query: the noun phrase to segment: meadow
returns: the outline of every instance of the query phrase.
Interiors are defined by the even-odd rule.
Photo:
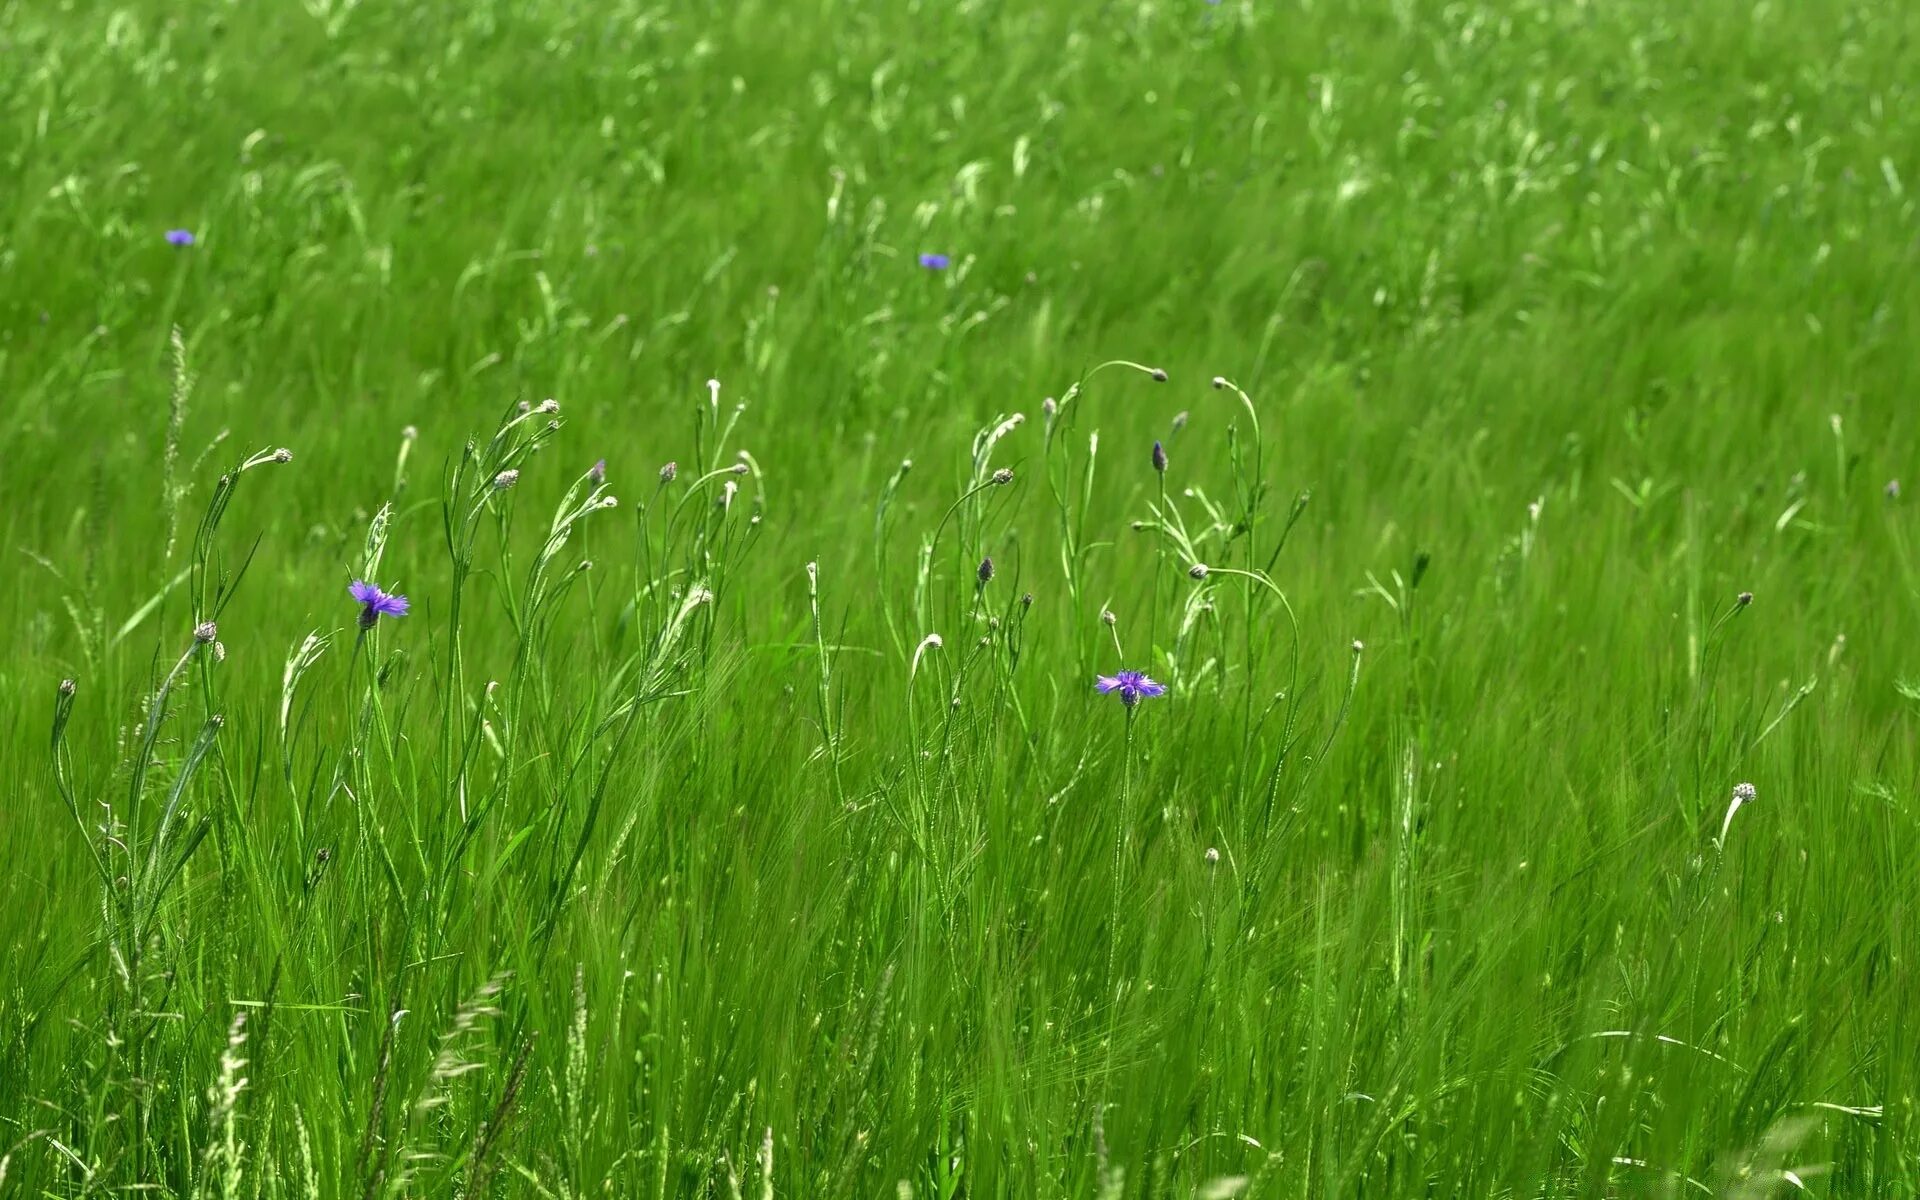
[[[0,965],[0,1197],[345,1197],[1914,1197],[1920,1189],[1920,629],[1919,382],[1920,7],[1893,0],[1220,0],[293,3],[0,1]]]

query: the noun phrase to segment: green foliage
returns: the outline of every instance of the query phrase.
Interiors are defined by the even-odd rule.
[[[1872,0],[1555,2],[701,3],[65,5],[0,2],[0,543],[13,565],[0,589],[0,834],[0,1195],[221,1197],[1902,1196],[1920,1187],[1915,901],[1920,892],[1920,532],[1894,481],[1915,463],[1915,7]],[[1128,708],[1092,685],[1120,668],[1150,671],[1170,692]],[[352,579],[407,594],[412,612],[363,626]]]

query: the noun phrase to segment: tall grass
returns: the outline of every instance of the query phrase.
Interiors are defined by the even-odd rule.
[[[6,216],[0,223],[0,615],[15,649],[2,663],[0,1195],[199,1197],[1905,1195],[1920,1186],[1914,999],[1920,601],[1911,499],[1917,116],[1905,70],[1920,13],[1885,3],[1221,5],[373,5],[172,9],[0,5]],[[1093,686],[1121,669],[1147,672],[1169,691],[1131,706]],[[408,615],[364,621],[353,580],[408,596]]]

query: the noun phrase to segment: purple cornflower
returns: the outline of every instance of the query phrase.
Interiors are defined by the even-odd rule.
[[[1150,679],[1144,672],[1123,670],[1114,675],[1097,677],[1096,690],[1103,694],[1118,692],[1123,704],[1129,708],[1136,706],[1141,699],[1163,696],[1167,690],[1166,686]]]
[[[192,231],[184,228],[166,230],[165,239],[168,244],[175,247],[189,247],[195,244],[196,239]]]
[[[387,593],[374,584],[356,580],[350,586],[349,591],[354,600],[363,605],[359,618],[359,624],[362,629],[372,629],[380,616],[405,617],[409,610],[409,601],[405,596]]]
[[[950,257],[943,253],[921,253],[918,257],[918,262],[921,267],[931,270],[946,270],[950,265]]]

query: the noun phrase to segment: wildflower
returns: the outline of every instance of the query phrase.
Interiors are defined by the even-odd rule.
[[[1754,597],[1752,592],[1748,591],[1742,591],[1736,598],[1736,602],[1738,606],[1743,608],[1749,606],[1753,601]]]
[[[58,692],[63,697],[73,697],[77,691],[77,682],[71,678],[63,678],[58,685]]]
[[[280,447],[273,452],[272,458],[275,463],[282,464],[290,462],[293,456],[291,450],[285,447]]]
[[[597,487],[604,483],[606,475],[606,460],[603,458],[596,461],[588,471],[588,479],[591,486]]]
[[[169,229],[164,235],[167,243],[172,246],[182,248],[193,246],[196,241],[195,235],[190,230],[183,228]]]
[[[1141,671],[1121,671],[1114,675],[1097,677],[1096,690],[1102,694],[1119,693],[1122,703],[1130,709],[1137,705],[1141,699],[1163,696],[1167,690],[1165,686],[1152,680]]]
[[[669,461],[660,468],[659,478],[662,485],[669,484],[674,481],[677,474],[677,462]]]
[[[1012,483],[1014,479],[1014,471],[1010,468],[1000,468],[994,472],[991,478],[992,482],[997,485],[1006,485]]]
[[[994,563],[990,556],[985,556],[981,561],[977,570],[978,583],[983,587],[990,582],[994,575],[995,571]]]
[[[1716,844],[1723,847],[1734,816],[1743,805],[1753,802],[1757,794],[1755,787],[1749,782],[1742,782],[1735,785],[1729,805]]]
[[[1220,860],[1220,853],[1217,848],[1209,847],[1205,850],[1204,857],[1205,861],[1209,866],[1216,865]]]
[[[950,257],[943,253],[921,253],[918,257],[919,265],[923,268],[931,270],[946,270],[950,265]]]
[[[203,645],[212,643],[217,639],[218,633],[215,621],[208,620],[200,623],[194,628],[193,635],[195,642]]]
[[[1116,625],[1117,621],[1117,616],[1110,610],[1103,610],[1100,615],[1103,622],[1110,627]]]
[[[1208,577],[1209,569],[1204,563],[1194,563],[1189,569],[1188,573],[1191,578],[1197,580],[1203,580]]]
[[[552,398],[547,398],[536,408],[537,413],[546,414],[558,413],[560,407],[557,401]]]
[[[517,484],[520,474],[519,470],[510,468],[501,471],[494,477],[493,488],[497,491],[503,491],[511,488]]]
[[[356,580],[349,586],[350,595],[363,606],[359,619],[361,629],[372,629],[380,616],[405,617],[409,610],[409,601],[405,596],[385,592],[376,585]]]
[[[404,441],[411,442],[417,440],[418,436],[418,430],[416,426],[410,424],[402,428],[401,435]]]
[[[1163,445],[1160,441],[1156,440],[1153,445],[1151,455],[1152,468],[1159,474],[1164,475],[1168,467],[1168,458]]]

